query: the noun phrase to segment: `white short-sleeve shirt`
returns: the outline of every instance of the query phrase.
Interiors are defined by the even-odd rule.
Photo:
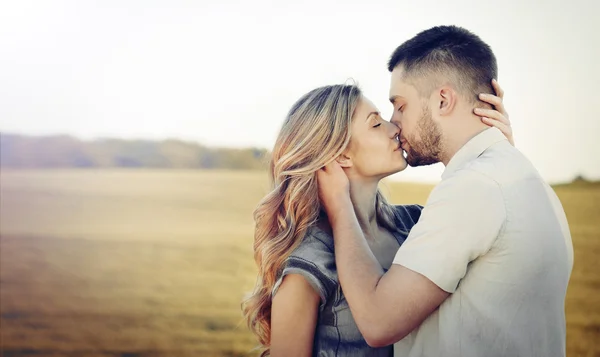
[[[566,342],[566,329],[564,305],[566,291],[573,263],[573,249],[566,217],[559,199],[528,160],[510,144],[498,129],[490,128],[477,135],[461,148],[451,160],[444,171],[441,182],[432,192],[422,212],[421,217],[396,255],[394,262],[423,275],[444,290],[452,294],[416,330],[394,345],[396,357],[437,356],[456,357],[535,356],[545,357],[565,356]]]

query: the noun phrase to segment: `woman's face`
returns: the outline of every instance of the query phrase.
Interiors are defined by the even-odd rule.
[[[350,143],[343,156],[342,165],[362,177],[380,179],[405,169],[407,165],[398,137],[400,131],[397,126],[383,119],[374,104],[366,98],[362,96],[352,118]]]

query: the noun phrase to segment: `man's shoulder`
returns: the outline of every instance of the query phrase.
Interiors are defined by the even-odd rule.
[[[446,207],[452,210],[447,214],[459,214],[461,210],[467,206],[480,207],[482,210],[490,207],[504,207],[504,195],[501,181],[494,172],[476,167],[472,167],[468,165],[454,172],[445,178],[432,190],[424,210],[434,206],[441,207]]]
[[[523,153],[506,141],[502,141],[491,146],[475,159],[468,163],[464,168],[467,171],[478,173],[496,182],[501,185],[519,178],[537,173],[535,168]]]
[[[539,176],[538,172],[532,164],[523,153],[506,141],[501,141],[491,146],[476,158],[467,163],[460,169],[454,172],[442,182],[446,188],[457,187],[465,188],[471,185],[482,186],[496,186],[499,188],[516,181],[534,176]]]
[[[498,187],[499,183],[494,172],[488,168],[486,168],[487,164],[485,165],[476,164],[473,159],[473,162],[454,172],[449,176],[444,178],[432,191],[431,195],[450,194],[458,192],[463,192],[463,193],[472,189],[476,190],[479,188],[489,188]]]

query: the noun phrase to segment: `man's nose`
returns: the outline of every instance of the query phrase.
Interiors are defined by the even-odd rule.
[[[393,115],[390,121],[390,122],[396,126],[401,130],[401,125],[400,120],[398,120],[397,116]]]

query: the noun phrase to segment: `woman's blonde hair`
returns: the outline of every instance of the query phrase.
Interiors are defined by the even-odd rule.
[[[321,211],[318,195],[316,172],[321,168],[342,154],[350,142],[352,116],[362,97],[360,89],[354,85],[334,85],[317,88],[311,91],[298,100],[290,110],[277,138],[269,165],[271,184],[271,190],[261,201],[254,212],[255,227],[254,258],[258,268],[258,278],[253,292],[242,304],[243,314],[251,331],[257,336],[263,350],[262,356],[269,356],[272,290],[284,265],[285,261],[302,240],[308,228],[317,222]],[[377,190],[376,207],[378,222],[391,230],[395,229],[393,210],[387,203],[381,193]]]

